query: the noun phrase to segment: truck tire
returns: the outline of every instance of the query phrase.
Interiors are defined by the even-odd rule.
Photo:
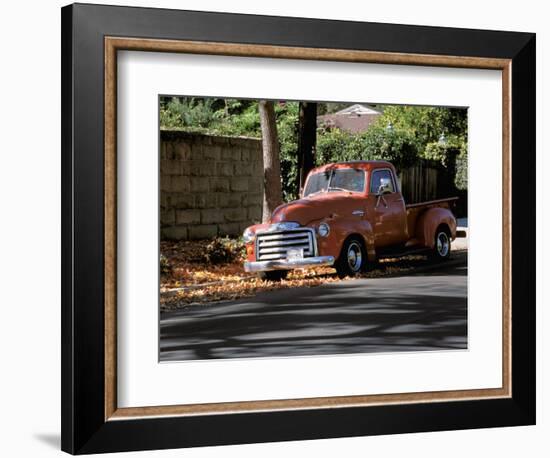
[[[267,271],[261,272],[259,273],[259,277],[263,280],[275,281],[277,282],[282,280],[286,278],[288,274],[288,270],[276,270],[272,271]]]
[[[435,260],[443,261],[450,259],[451,249],[451,240],[449,230],[444,226],[439,226],[436,231],[435,236],[434,243],[434,247],[431,253],[431,257]]]
[[[349,237],[344,243],[340,255],[334,265],[335,268],[339,277],[354,276],[364,270],[367,263],[367,254],[362,240],[357,237]]]

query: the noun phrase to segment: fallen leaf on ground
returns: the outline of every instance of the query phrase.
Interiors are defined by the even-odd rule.
[[[169,310],[184,307],[190,304],[204,304],[253,296],[261,292],[282,289],[301,287],[312,287],[342,281],[336,274],[335,268],[325,267],[290,271],[287,278],[279,282],[263,280],[244,271],[242,260],[225,264],[210,264],[202,262],[202,253],[209,241],[199,241],[161,242],[161,252],[171,267],[169,272],[161,275],[161,310]],[[358,277],[362,278],[375,278],[406,272],[428,263],[425,256],[410,256],[398,259],[383,259]]]

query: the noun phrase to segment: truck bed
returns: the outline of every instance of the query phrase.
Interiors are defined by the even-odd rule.
[[[458,199],[458,197],[452,197],[448,198],[440,199],[412,204],[406,204],[407,218],[407,226],[410,231],[410,228],[416,228],[416,223],[419,216],[425,211],[430,208],[438,207],[443,208],[447,208],[451,210],[454,206],[454,204]],[[416,240],[413,234],[408,234],[411,238],[407,244],[409,246],[415,246]]]
[[[436,207],[451,208],[451,202],[457,201],[459,197],[449,197],[451,198],[446,198],[423,202],[412,204],[407,204],[406,207],[407,210],[411,209],[428,208]]]

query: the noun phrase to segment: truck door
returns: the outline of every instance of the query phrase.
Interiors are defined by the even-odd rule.
[[[392,170],[388,168],[383,168],[379,169],[375,169],[371,172],[369,194],[369,209],[368,214],[372,215],[370,219],[373,226],[376,246],[381,247],[403,243],[408,240],[405,202],[398,188],[397,182]]]

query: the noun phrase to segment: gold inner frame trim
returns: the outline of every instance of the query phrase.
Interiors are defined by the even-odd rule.
[[[147,417],[240,413],[263,411],[352,407],[376,405],[488,399],[511,397],[511,231],[511,60],[507,59],[375,52],[369,51],[295,47],[169,40],[111,37],[105,37],[104,103],[104,145],[105,183],[104,196],[105,230],[104,236],[105,248],[104,284],[105,294],[105,353],[104,408],[106,421],[135,419]],[[502,387],[498,388],[370,395],[363,395],[235,402],[118,408],[117,401],[117,368],[116,257],[117,237],[116,214],[117,197],[116,122],[117,50],[255,57],[426,66],[502,70],[502,156],[503,210],[502,223],[503,235],[502,346]]]

